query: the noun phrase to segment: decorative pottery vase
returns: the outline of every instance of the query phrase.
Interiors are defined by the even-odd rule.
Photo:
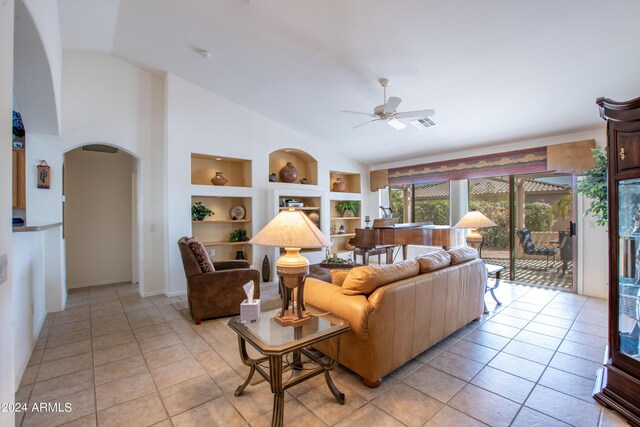
[[[287,164],[279,171],[279,175],[280,181],[287,183],[291,183],[295,182],[298,176],[297,170],[291,162],[287,162]]]
[[[341,178],[339,176],[333,184],[333,188],[332,191],[337,192],[344,192],[346,189],[346,182]]]
[[[276,182],[277,178],[276,180],[276,173],[271,173],[269,176],[269,182]]]
[[[301,184],[308,184],[308,182],[307,178],[302,178],[300,181]]]
[[[346,230],[344,225],[342,225],[339,227],[338,234],[345,234]]]
[[[216,172],[216,174],[211,180],[212,184],[218,186],[224,186],[228,181],[227,179],[223,177],[223,172]]]
[[[354,212],[351,210],[345,210],[343,213],[343,217],[354,217]]]
[[[263,282],[269,282],[270,280],[271,270],[271,266],[270,261],[267,255],[265,255],[265,256],[262,263],[262,278]]]
[[[316,212],[311,212],[306,216],[313,222],[315,226],[319,228],[320,224],[320,217],[318,213]]]
[[[243,250],[240,250],[236,252],[236,260],[244,260],[245,258]]]

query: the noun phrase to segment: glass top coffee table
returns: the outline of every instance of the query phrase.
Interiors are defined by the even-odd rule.
[[[248,385],[256,371],[269,383],[274,396],[272,426],[282,426],[284,419],[284,391],[289,388],[318,375],[324,373],[328,388],[339,403],[344,405],[345,397],[338,389],[330,377],[330,371],[336,367],[340,348],[340,336],[351,329],[348,322],[331,314],[307,305],[306,309],[312,313],[311,322],[299,327],[282,326],[274,321],[274,316],[280,309],[261,312],[259,320],[253,323],[241,323],[239,316],[232,318],[227,325],[238,334],[240,356],[244,364],[250,367],[250,372],[245,382],[236,389],[235,396],[240,396]],[[336,354],[332,362],[326,363],[305,348],[321,341],[336,338]],[[283,383],[283,373],[293,370],[302,370],[304,364],[312,364],[313,368],[305,367],[303,373],[294,377]],[[249,357],[246,347],[247,342],[264,356],[257,359]],[[284,357],[290,353],[292,357],[290,361]],[[303,362],[302,355],[308,359]]]

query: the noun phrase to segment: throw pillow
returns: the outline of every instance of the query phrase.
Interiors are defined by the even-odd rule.
[[[451,255],[446,252],[442,251],[428,254],[420,255],[416,258],[420,266],[420,274],[422,274],[434,271],[441,269],[450,265],[451,261]]]
[[[331,282],[333,284],[337,286],[342,286],[343,283],[348,274],[349,274],[350,270],[346,269],[336,269],[334,270],[330,270]]]
[[[466,246],[468,247],[464,247],[447,251],[447,252],[451,257],[451,265],[454,265],[473,260],[478,258],[478,252],[476,249]]]
[[[368,295],[381,286],[410,277],[415,276],[419,274],[419,265],[417,261],[413,260],[406,260],[398,263],[390,264],[362,266],[351,269],[343,283],[341,292],[346,295],[358,295],[363,294]]]
[[[215,271],[214,266],[210,258],[207,253],[206,249],[200,240],[196,237],[190,237],[186,242],[188,246],[194,255],[197,261],[202,273],[210,272]]]

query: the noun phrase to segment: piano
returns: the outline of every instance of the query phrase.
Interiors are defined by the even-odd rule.
[[[403,259],[407,260],[407,245],[441,246],[446,249],[464,244],[464,230],[458,229],[448,226],[438,226],[426,223],[407,223],[378,226],[368,229],[355,228],[356,236],[349,241],[350,245],[354,246],[361,251],[364,265],[368,265],[370,252],[374,251],[379,254],[382,249],[387,253],[387,263],[392,263],[393,246],[402,246]]]

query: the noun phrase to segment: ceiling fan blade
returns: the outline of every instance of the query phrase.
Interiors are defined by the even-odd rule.
[[[360,115],[373,116],[371,113],[367,113],[354,111],[348,110],[343,110],[340,112],[345,113],[356,114]]]
[[[435,114],[435,110],[431,109],[426,109],[428,110],[420,110],[404,112],[400,112],[395,115],[395,117],[399,119],[404,118],[419,118],[431,116]]]
[[[376,118],[377,119],[371,120],[356,126],[351,129],[355,129],[365,125],[371,123],[375,121],[376,121],[380,120]]]
[[[394,128],[394,129],[399,130],[403,129],[407,126],[405,124],[398,120],[394,118],[387,121],[386,122],[386,123]]]
[[[400,98],[396,97],[389,97],[384,107],[384,112],[387,113],[391,113],[395,112],[402,100]]]

